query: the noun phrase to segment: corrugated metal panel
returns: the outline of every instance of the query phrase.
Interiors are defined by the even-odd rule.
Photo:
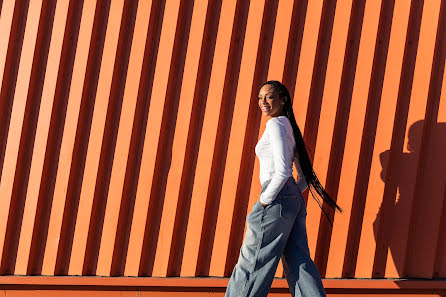
[[[293,106],[322,183],[344,209],[344,214],[329,214],[335,221],[332,229],[314,201],[308,198],[308,234],[311,253],[325,278],[423,277],[446,278],[446,233],[446,158],[446,97],[445,83],[446,1],[385,1],[343,0],[334,1],[276,0],[249,1],[237,0],[99,0],[95,1],[43,0],[0,0],[0,81],[0,140],[1,195],[0,222],[0,273],[22,275],[184,276],[230,276],[243,239],[245,218],[260,191],[254,147],[265,127],[256,103],[259,84],[268,79],[282,80],[294,95]],[[275,276],[283,276],[281,267]]]

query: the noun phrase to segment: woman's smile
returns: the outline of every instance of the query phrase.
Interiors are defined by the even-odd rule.
[[[261,108],[262,111],[266,112],[270,110],[270,107],[266,105],[263,105]]]

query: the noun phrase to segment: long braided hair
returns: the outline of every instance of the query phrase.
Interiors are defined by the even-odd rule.
[[[283,108],[283,113],[289,120],[293,129],[293,132],[296,144],[295,151],[295,155],[297,154],[300,166],[303,174],[307,182],[309,190],[312,196],[331,223],[327,213],[324,208],[320,198],[329,206],[335,210],[342,212],[342,210],[326,191],[321,184],[314,171],[309,157],[307,152],[305,143],[300,130],[296,122],[292,107],[291,98],[288,90],[280,81],[271,80],[261,84],[260,89],[265,85],[272,85],[284,101]]]

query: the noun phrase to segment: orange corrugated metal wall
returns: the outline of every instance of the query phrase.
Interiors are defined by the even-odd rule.
[[[314,161],[314,167],[322,183],[345,211],[335,215],[332,229],[310,195],[307,219],[310,251],[325,278],[423,277],[446,278],[446,137],[446,89],[444,65],[446,50],[446,1],[370,0],[309,1],[305,0],[107,0],[0,0],[0,141],[0,258],[0,274],[31,275],[173,276],[230,276],[243,236],[245,219],[260,190],[254,147],[265,126],[256,102],[259,83],[271,78],[283,81],[294,95],[293,108]],[[281,266],[275,276],[283,276]]]

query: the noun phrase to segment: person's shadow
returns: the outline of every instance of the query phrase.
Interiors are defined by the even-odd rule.
[[[396,155],[395,160],[390,160],[391,150],[385,151],[379,155],[382,167],[381,177],[383,181],[397,186],[396,198],[393,203],[382,204],[373,225],[375,239],[381,238],[377,232],[386,232],[385,238],[399,277],[421,277],[425,278],[446,277],[446,259],[445,255],[446,249],[446,123],[438,123],[433,127],[430,139],[422,150],[423,120],[413,123],[408,132],[407,151]],[[422,174],[418,173],[420,160],[425,162]],[[384,218],[385,215],[385,226],[379,227],[380,223]],[[420,153],[425,152],[422,157]]]

